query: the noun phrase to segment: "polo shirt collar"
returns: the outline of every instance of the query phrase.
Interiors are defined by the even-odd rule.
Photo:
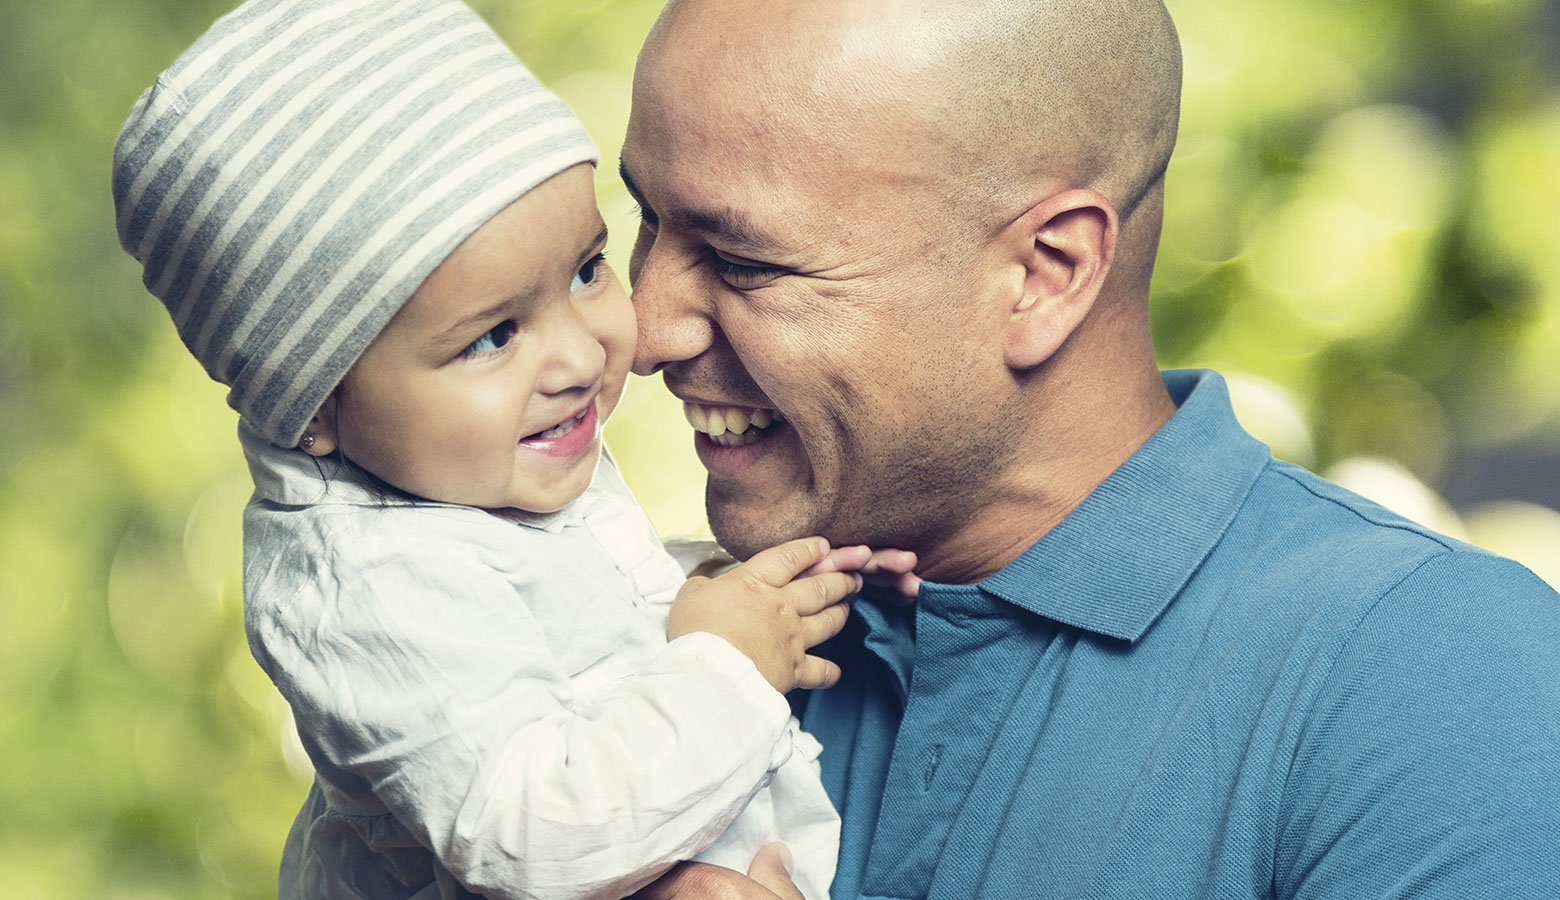
[[[1059,524],[1012,563],[976,586],[981,592],[1063,624],[1128,641],[1138,640],[1173,600],[1220,539],[1271,456],[1268,447],[1245,433],[1235,418],[1223,378],[1210,370],[1164,372],[1165,383],[1178,409],[1160,429]]]

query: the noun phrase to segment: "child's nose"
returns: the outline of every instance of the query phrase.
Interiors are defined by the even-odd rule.
[[[538,384],[538,392],[551,394],[591,387],[598,383],[604,371],[606,354],[604,348],[576,314],[571,312],[560,317],[550,331],[548,345],[548,363],[544,368]]]

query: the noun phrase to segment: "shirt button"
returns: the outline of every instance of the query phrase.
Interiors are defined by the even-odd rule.
[[[934,744],[927,751],[923,768],[922,788],[923,792],[930,792],[937,769],[941,761],[941,759],[946,745]]]

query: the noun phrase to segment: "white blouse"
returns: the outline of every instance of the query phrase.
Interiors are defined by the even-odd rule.
[[[278,449],[243,425],[240,434],[257,490],[244,515],[246,627],[254,656],[290,704],[317,777],[284,847],[280,896],[318,898],[620,898],[652,880],[677,861],[694,857],[744,870],[759,846],[774,839],[791,845],[798,883],[811,900],[825,897],[834,872],[839,823],[817,776],[818,743],[798,728],[786,702],[735,647],[707,632],[665,641],[666,614],[685,574],[665,551],[606,453],[588,491],[558,513],[489,512],[455,505],[380,499],[345,472],[320,471],[302,451]]]

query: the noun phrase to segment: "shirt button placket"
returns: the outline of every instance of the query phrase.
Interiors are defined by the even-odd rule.
[[[969,617],[936,602],[940,599],[964,599],[923,592],[916,619],[916,648],[909,695],[890,764],[873,854],[864,885],[866,895],[888,897],[923,897],[927,893],[940,854],[1001,718],[1000,682],[980,670],[990,664],[979,656],[982,647],[990,648],[990,630],[1002,627],[999,620]]]

